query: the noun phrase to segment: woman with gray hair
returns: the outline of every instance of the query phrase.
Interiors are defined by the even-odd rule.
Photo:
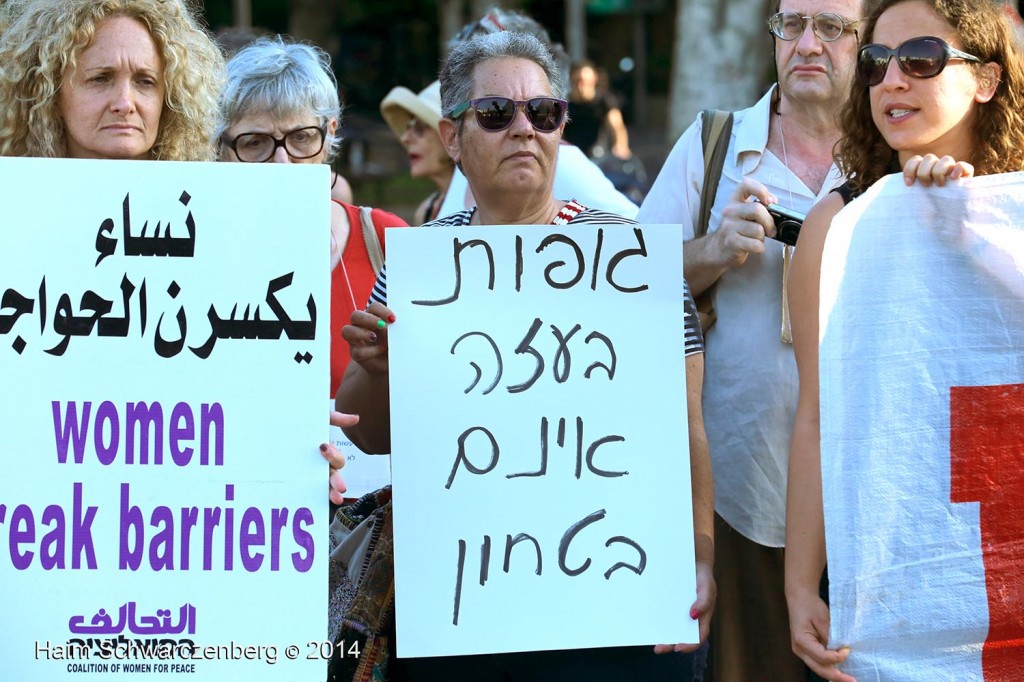
[[[338,128],[341,116],[341,106],[337,92],[337,86],[327,54],[314,45],[286,42],[277,36],[259,38],[236,51],[229,62],[229,82],[222,95],[219,124],[215,139],[221,139],[231,121],[236,121],[242,108],[289,107],[291,102],[307,102],[316,117],[325,123],[335,121],[334,127],[325,136],[322,159],[318,154],[312,162],[291,155],[292,162],[332,163],[340,148],[342,138]],[[350,185],[341,175],[331,170],[331,197],[344,203],[352,203],[353,197]]]
[[[556,196],[571,196],[589,206],[613,212],[625,217],[634,218],[638,211],[637,206],[606,177],[601,169],[573,144],[561,144],[557,150],[557,166],[554,177],[554,187]],[[561,44],[554,42],[541,24],[527,15],[517,11],[495,7],[487,11],[480,20],[467,24],[449,43],[450,48],[479,37],[501,32],[511,32],[529,34],[538,40],[548,51],[554,63],[556,76],[563,92],[568,92],[570,59]],[[438,216],[444,216],[474,205],[475,199],[462,172],[456,169]]]
[[[584,226],[588,224],[634,224],[633,220],[553,196],[556,157],[566,119],[565,86],[546,46],[530,34],[498,32],[454,45],[439,76],[444,115],[439,124],[443,143],[466,177],[478,205],[426,224],[424,228],[475,225],[546,224]],[[688,682],[700,678],[703,667],[694,653],[700,645],[675,645],[533,652],[494,655],[391,660],[388,671],[394,680],[550,680],[573,679],[604,680],[671,679]],[[356,311],[342,333],[351,346],[352,360],[336,404],[344,412],[360,412],[360,424],[345,429],[347,435],[367,453],[385,453],[391,450],[389,391],[388,327],[400,323],[387,305],[386,271],[381,271],[366,311]],[[698,596],[686,617],[698,620],[702,642],[706,638],[715,599],[713,576],[713,514],[711,477],[700,399],[703,370],[703,344],[692,299],[684,285],[685,350]],[[373,629],[357,622],[346,635],[364,634]],[[382,589],[388,584],[377,576],[360,584]],[[385,603],[370,596],[364,602]],[[352,677],[338,673],[336,680]]]
[[[239,161],[263,162],[275,157],[283,161],[319,163],[332,161],[340,148],[341,138],[338,128],[341,114],[341,107],[329,58],[320,48],[306,44],[286,42],[279,36],[257,39],[237,52],[228,63],[228,79],[221,96],[220,114],[216,136],[220,143],[222,156],[230,149]],[[274,146],[273,140],[264,135],[245,139],[241,150],[235,149],[236,141],[228,132],[251,119],[272,118],[283,121],[288,118],[303,118],[307,113],[316,123],[308,127],[317,129],[308,134],[296,135],[284,144]]]
[[[256,40],[236,53],[227,64],[228,79],[222,95],[217,136],[220,146],[221,161],[328,164],[338,152],[341,142],[339,130],[341,111],[336,82],[326,53],[315,46],[287,41],[277,36]],[[339,329],[354,311],[365,304],[383,256],[384,227],[407,226],[403,219],[379,209],[367,210],[334,199],[331,205],[331,329]],[[331,336],[331,398],[335,395],[349,360],[348,347],[337,333]]]

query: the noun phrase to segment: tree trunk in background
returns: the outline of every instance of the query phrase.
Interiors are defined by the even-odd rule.
[[[485,15],[487,11],[496,6],[512,8],[517,8],[518,2],[500,2],[497,0],[471,0],[470,13],[471,11],[470,21],[475,21],[480,19]]]
[[[233,4],[234,26],[243,29],[252,29],[252,13],[251,0],[233,0]]]
[[[565,4],[565,46],[572,62],[578,62],[584,60],[587,55],[587,43],[586,0],[567,0]]]
[[[465,22],[463,15],[463,10],[464,4],[463,0],[439,0],[438,6],[439,22],[440,29],[439,34],[439,54],[443,56],[447,53],[447,43],[452,37],[460,31]]]
[[[289,18],[288,33],[295,39],[314,43],[323,49],[329,54],[336,54],[339,50],[339,38],[335,26],[335,19],[338,8],[338,0],[289,0]]]
[[[678,0],[675,44],[673,52],[673,70],[670,94],[668,136],[672,143],[694,120],[701,109],[710,108],[733,110],[748,107],[756,101],[773,75],[773,65],[770,36],[766,23],[769,0]]]

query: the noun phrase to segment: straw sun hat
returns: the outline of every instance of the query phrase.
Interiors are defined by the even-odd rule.
[[[393,88],[381,102],[380,109],[382,116],[396,137],[401,137],[409,120],[415,117],[431,127],[437,133],[438,123],[441,117],[441,109],[439,89],[439,81],[436,80],[417,94],[406,88],[400,86]]]

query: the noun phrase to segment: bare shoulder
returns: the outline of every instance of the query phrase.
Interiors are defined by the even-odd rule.
[[[351,187],[347,180],[343,176],[332,170],[331,177],[332,181],[331,194],[331,198],[344,203],[353,204],[353,195]]]
[[[831,192],[811,208],[803,223],[797,243],[789,281],[799,289],[817,280],[826,237],[834,217],[844,206],[844,201],[838,193]],[[791,302],[795,294],[791,289]]]
[[[835,192],[831,192],[813,206],[807,215],[802,226],[798,243],[799,251],[814,250],[820,252],[833,218],[845,205],[841,196]]]
[[[330,201],[331,211],[331,223],[333,228],[343,228],[347,229],[349,225],[349,221],[347,212],[343,206],[336,201]]]

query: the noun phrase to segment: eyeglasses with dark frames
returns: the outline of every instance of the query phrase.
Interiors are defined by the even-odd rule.
[[[242,133],[231,139],[222,139],[222,143],[232,149],[239,160],[244,162],[261,163],[271,160],[279,147],[283,147],[291,158],[301,160],[314,157],[322,151],[326,137],[326,128],[317,126],[307,126],[290,131],[279,139],[267,133],[255,132]]]
[[[803,16],[793,12],[779,12],[768,18],[768,25],[772,34],[782,40],[789,41],[798,39],[804,34],[808,20],[812,22],[813,33],[821,40],[825,42],[832,42],[840,38],[844,32],[851,31],[856,37],[857,33],[851,26],[860,22],[860,19],[845,19],[839,14],[828,12],[819,13],[813,16]]]
[[[924,79],[936,77],[942,72],[950,59],[982,63],[980,58],[953,48],[940,38],[929,36],[908,39],[894,49],[878,44],[869,44],[862,46],[858,52],[857,70],[858,78],[869,87],[877,85],[885,79],[890,61],[894,56],[901,71],[914,78]]]
[[[521,109],[529,122],[538,132],[549,133],[557,130],[564,120],[568,109],[568,104],[566,100],[550,97],[538,97],[527,100],[516,100],[509,98],[492,96],[473,99],[458,105],[449,112],[448,117],[456,121],[471,108],[475,111],[477,124],[487,131],[497,132],[510,127],[517,113]]]

